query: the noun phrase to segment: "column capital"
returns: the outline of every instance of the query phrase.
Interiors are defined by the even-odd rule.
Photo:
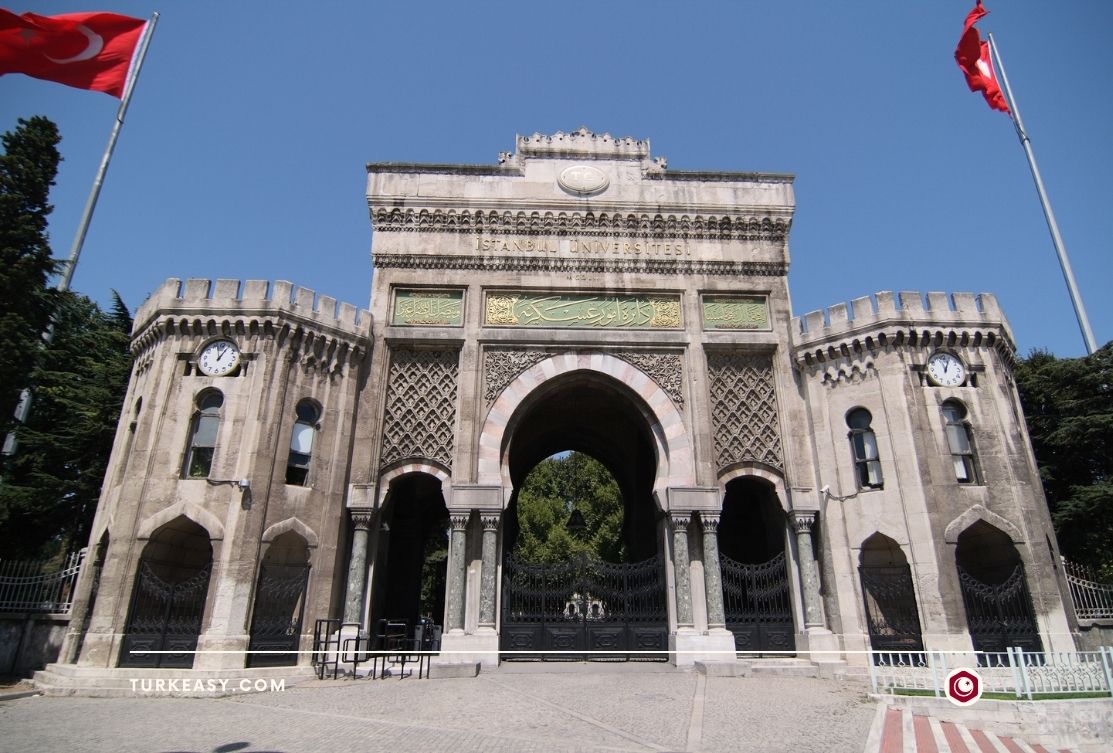
[[[349,509],[349,515],[356,530],[369,530],[375,518],[376,514],[374,510],[366,509]]]
[[[490,531],[497,531],[499,524],[501,514],[497,512],[492,512],[486,511],[481,513],[480,517],[483,529],[485,532]]]
[[[462,531],[466,529],[467,523],[470,517],[470,511],[466,513],[462,512],[454,512],[450,514],[450,520],[453,531]]]
[[[674,529],[678,529],[686,531],[691,521],[691,512],[674,512],[669,514],[670,519]]]
[[[801,534],[806,533],[810,534],[814,525],[818,519],[818,512],[813,510],[800,510],[790,512],[790,518],[795,530],[797,534]]]
[[[700,516],[703,532],[716,532],[720,521],[720,516],[717,514],[713,514],[701,512]]]

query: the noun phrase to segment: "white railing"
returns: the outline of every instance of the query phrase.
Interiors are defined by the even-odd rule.
[[[68,613],[71,608],[76,585],[87,550],[83,549],[66,556],[60,569],[43,572],[48,563],[43,561],[0,561],[0,613]]]
[[[1113,647],[1103,647],[1091,652],[1026,652],[1017,646],[1002,653],[975,652],[957,655],[951,652],[870,652],[870,677],[874,693],[899,693],[903,691],[929,691],[939,698],[945,695],[945,681],[950,671],[960,667],[974,669],[982,680],[983,693],[994,692],[1032,700],[1034,695],[1045,694],[1103,693],[1113,696]],[[976,655],[974,662],[968,659]]]
[[[1064,557],[1063,564],[1076,614],[1079,619],[1113,619],[1113,585],[1105,584],[1097,581],[1092,573],[1084,566],[1068,561]]]

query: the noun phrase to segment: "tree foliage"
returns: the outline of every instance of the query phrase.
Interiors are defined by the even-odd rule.
[[[19,120],[17,128],[0,136],[5,151],[0,158],[0,304],[0,432],[6,432],[14,424],[12,417],[22,390],[28,386],[28,379],[39,353],[42,335],[48,325],[54,304],[52,292],[45,285],[57,266],[51,257],[47,231],[47,217],[53,209],[47,199],[61,160],[57,147],[60,137],[57,128],[50,120],[39,116]]]
[[[1106,579],[1113,579],[1113,345],[1113,341],[1088,357],[1059,359],[1045,351],[1035,351],[1017,364],[1016,373],[1018,387],[1041,476],[1062,552],[1068,559],[1095,567]]]
[[[0,490],[0,552],[10,558],[29,558],[48,555],[60,549],[75,549],[86,544],[113,442],[131,366],[128,345],[132,318],[116,293],[114,310],[105,312],[87,298],[70,292],[60,295],[54,318],[54,342],[42,352],[40,364],[31,375],[33,402],[27,423],[17,430],[18,450],[8,463]]]
[[[519,531],[515,551],[516,557],[531,562],[559,562],[583,552],[610,562],[623,562],[626,556],[626,546],[622,535],[623,501],[617,482],[603,465],[588,455],[572,451],[568,456],[548,458],[537,465],[526,478],[517,496],[517,512]],[[585,529],[579,532],[569,531],[566,525],[572,509],[580,510],[586,524]]]

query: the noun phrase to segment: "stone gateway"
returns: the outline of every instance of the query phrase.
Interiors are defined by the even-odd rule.
[[[1057,547],[1013,381],[1014,339],[994,297],[988,294],[883,292],[794,318],[787,283],[794,180],[788,175],[671,170],[643,141],[581,131],[523,137],[493,165],[370,164],[367,187],[374,271],[369,313],[286,282],[170,279],[137,311],[132,345],[135,363],[90,544],[94,555],[82,578],[61,662],[80,672],[157,667],[228,671],[254,667],[308,665],[318,621],[345,635],[377,635],[387,622],[441,637],[434,667],[528,657],[663,658],[681,665],[734,658],[735,652],[865,664],[864,651],[1074,650]],[[537,463],[564,449],[588,453],[610,470],[622,494],[624,563],[576,561],[544,565],[516,560],[517,490]]]

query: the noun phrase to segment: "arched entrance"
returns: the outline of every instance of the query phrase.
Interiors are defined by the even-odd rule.
[[[268,548],[261,563],[252,616],[247,667],[295,665],[301,633],[306,587],[310,570],[308,545],[304,538],[293,531],[288,531],[275,538]]]
[[[988,653],[1003,652],[1010,647],[1018,646],[1029,652],[1042,652],[1043,648],[1020,554],[1007,534],[983,520],[977,520],[957,537],[956,562],[970,634],[975,650]]]
[[[726,628],[733,633],[737,651],[741,653],[782,653],[795,651],[795,633],[786,554],[786,518],[772,484],[761,478],[745,476],[736,478],[727,483],[721,518],[718,526]]]
[[[380,518],[375,557],[376,562],[369,625],[374,626],[381,620],[405,623],[411,631],[424,620],[437,625],[444,625],[448,513],[442,490],[441,480],[427,473],[415,472],[396,477],[390,483]]]
[[[191,668],[203,617],[212,565],[212,548],[208,533],[201,526],[184,516],[178,516],[155,530],[142,552],[137,569],[119,662],[120,667],[150,667]],[[163,654],[155,651],[171,651],[175,653]]]
[[[876,651],[924,651],[922,635],[911,571],[906,558],[899,546],[894,540],[880,533],[874,533],[863,543],[859,559],[859,571],[871,646]]]
[[[658,463],[645,407],[614,378],[587,370],[561,375],[536,390],[513,417],[507,453],[510,478],[514,490],[504,519],[500,646],[504,658],[582,658],[599,659],[668,658],[666,652],[668,643],[667,593],[663,550],[664,528],[652,495]],[[593,554],[584,551],[562,562],[529,561],[515,552],[521,527],[518,514],[518,494],[526,477],[542,460],[569,449],[592,457],[610,472],[621,496],[621,524],[610,534],[615,538]],[[586,511],[575,509],[576,490],[567,489],[568,518]]]

